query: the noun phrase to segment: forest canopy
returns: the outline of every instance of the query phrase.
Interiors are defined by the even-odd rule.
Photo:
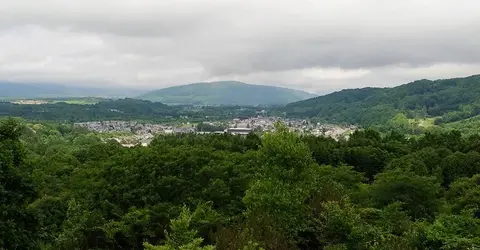
[[[126,148],[113,141],[104,142],[96,134],[66,125],[27,123],[21,120],[5,119],[0,123],[0,249],[284,249],[474,249],[480,247],[480,135],[463,136],[460,132],[428,133],[409,139],[397,132],[382,133],[369,129],[354,132],[348,141],[336,141],[330,138],[295,135],[279,124],[276,131],[262,136],[251,134],[245,137],[229,135],[200,135],[190,134],[157,136],[149,146]]]

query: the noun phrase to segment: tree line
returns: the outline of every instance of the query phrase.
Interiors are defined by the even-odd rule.
[[[183,105],[171,106],[161,103],[125,98],[127,99],[109,100],[103,100],[95,104],[83,105],[85,104],[70,104],[65,102],[61,102],[44,104],[17,104],[6,102],[0,102],[0,117],[20,117],[30,120],[63,123],[67,123],[108,120],[137,120],[153,122],[170,122],[185,119],[191,122],[200,121],[206,121],[232,119],[238,117],[250,117],[255,116],[257,111],[265,109],[261,107],[221,106],[199,106]]]
[[[229,135],[198,135],[192,134],[157,136],[148,147],[125,148],[114,141],[102,141],[96,134],[67,125],[35,124],[7,118],[0,123],[0,249],[236,249],[474,249],[480,247],[480,135],[464,136],[459,132],[427,133],[415,138],[406,138],[403,134],[393,131],[385,134],[369,129],[357,131],[347,140],[337,141],[329,138],[295,135],[279,123],[275,132],[260,136],[252,134],[245,137]]]

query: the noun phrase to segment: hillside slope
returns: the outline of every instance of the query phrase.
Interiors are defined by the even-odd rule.
[[[317,117],[330,122],[341,122],[358,124],[367,126],[385,123],[399,113],[404,113],[410,117],[441,117],[436,120],[437,124],[465,119],[480,114],[480,75],[469,76],[471,77],[437,80],[421,80],[391,88],[368,88],[344,90],[327,95],[289,104],[284,109],[288,116],[295,117]]]
[[[281,105],[314,97],[316,95],[302,91],[270,86],[257,85],[253,85],[240,82],[230,81],[224,81],[220,82],[198,83],[171,87],[153,91],[136,98],[152,101],[158,101],[167,104],[184,104],[207,105],[237,105],[246,106],[269,105]]]
[[[178,116],[180,108],[168,106],[164,104],[156,102],[154,103],[147,101],[125,98],[126,99],[108,100],[104,100],[94,104],[88,105],[70,104],[63,102],[52,104],[42,104],[36,105],[28,104],[20,105],[7,102],[0,102],[0,117],[20,117],[28,120],[53,121],[63,123],[86,121],[115,120],[152,120],[157,121],[168,120],[167,118],[173,116]]]

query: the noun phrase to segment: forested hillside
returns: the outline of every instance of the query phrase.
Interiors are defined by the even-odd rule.
[[[399,113],[404,113],[410,118],[417,118],[434,117],[438,118],[437,124],[457,121],[475,116],[480,114],[480,74],[468,77],[433,81],[427,80],[422,80],[391,88],[369,88],[344,90],[327,95],[287,105],[284,110],[288,116],[297,117],[318,117],[328,121],[358,124],[367,126],[385,123]]]
[[[218,120],[222,119],[246,116],[252,116],[263,108],[231,106],[208,107],[174,106],[169,106],[162,103],[131,99],[127,99],[109,100],[101,101],[95,104],[88,105],[76,104],[71,104],[63,102],[48,104],[15,104],[7,102],[0,102],[0,117],[5,116],[21,117],[29,120],[44,121],[53,121],[63,123],[100,120],[134,120],[155,121],[155,122],[176,120],[180,117],[185,116],[189,117],[190,121],[196,120],[201,120],[207,117]]]
[[[222,81],[220,82],[212,82],[196,83],[171,87],[157,90],[142,95],[136,98],[153,101],[157,101],[168,104],[210,105],[239,105],[243,106],[272,105],[284,105],[288,103],[303,100],[314,97],[316,95],[302,91],[290,89],[271,86],[257,85],[248,84],[234,81]]]
[[[97,135],[65,125],[31,124],[7,118],[0,125],[0,249],[160,249],[164,250],[183,249],[392,249],[476,249],[480,247],[480,135],[464,137],[458,132],[422,135],[418,138],[406,139],[403,135],[393,132],[383,136],[372,130],[356,131],[347,142],[320,137],[298,137],[279,124],[275,133],[266,134],[261,138],[253,134],[246,137],[227,135],[197,135],[159,136],[147,147],[124,148],[114,141],[103,143]]]

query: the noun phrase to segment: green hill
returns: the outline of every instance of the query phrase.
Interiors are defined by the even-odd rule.
[[[316,95],[302,91],[270,86],[257,85],[253,85],[240,82],[230,81],[223,81],[221,82],[210,82],[196,83],[185,85],[171,87],[153,91],[137,97],[137,98],[152,101],[158,101],[167,104],[183,104],[206,105],[237,105],[246,106],[269,105],[282,105],[314,97]]]
[[[410,118],[417,118],[436,117],[435,123],[439,124],[463,120],[480,114],[480,75],[475,75],[470,77],[438,80],[421,80],[391,88],[372,88],[350,89],[286,105],[283,111],[290,117],[317,117],[326,121],[351,123],[367,126],[382,124],[390,120],[398,113],[404,113]]]
[[[475,134],[479,134],[480,132],[480,114],[479,116],[475,116],[471,118],[465,119],[458,121],[453,122],[444,124],[443,127],[447,129],[452,130],[452,129],[457,130],[463,133],[468,135]]]

